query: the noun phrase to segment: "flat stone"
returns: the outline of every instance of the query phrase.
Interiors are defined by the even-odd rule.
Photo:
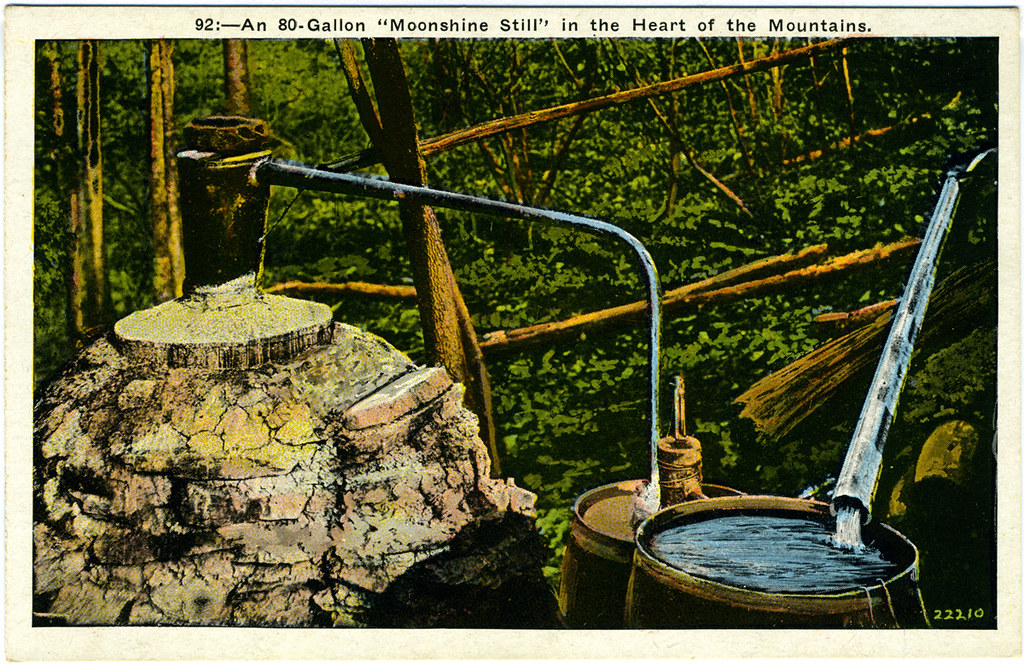
[[[325,525],[308,522],[286,522],[282,523],[266,522],[256,523],[246,522],[219,527],[216,532],[233,550],[233,562],[243,564],[299,564],[318,559],[332,544],[329,533]]]
[[[438,397],[452,384],[444,368],[435,367],[416,370],[403,375],[382,387],[350,408],[345,415],[345,425],[351,429],[358,430],[395,421],[410,412]]]
[[[287,361],[302,351],[330,341],[333,314],[330,307],[321,303],[258,292],[251,283],[251,275],[220,286],[198,292],[187,297],[166,302],[156,307],[135,312],[117,322],[113,328],[119,351],[131,360],[175,367],[244,368],[266,363]]]
[[[333,337],[330,345],[314,353],[304,356],[280,370],[288,375],[291,388],[296,399],[321,406],[325,412],[342,413],[357,402],[396,377],[415,368],[409,359],[376,335],[345,324],[335,323],[333,329]]]

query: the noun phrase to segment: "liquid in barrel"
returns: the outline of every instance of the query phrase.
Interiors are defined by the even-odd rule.
[[[886,559],[881,551],[869,544],[855,550],[835,544],[833,530],[821,522],[805,518],[757,514],[741,514],[717,517],[689,523],[674,523],[652,537],[650,549],[655,558],[690,575],[730,586],[771,593],[808,594],[830,594],[875,586],[897,574],[901,567]]]

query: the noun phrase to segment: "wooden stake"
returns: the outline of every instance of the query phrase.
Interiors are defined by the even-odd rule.
[[[675,380],[675,435],[677,439],[681,439],[687,436],[686,428],[685,405],[685,387],[683,375],[678,375]]]

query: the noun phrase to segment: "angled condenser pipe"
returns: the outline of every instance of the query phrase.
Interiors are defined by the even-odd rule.
[[[855,547],[861,544],[860,525],[870,520],[870,506],[877,484],[885,441],[906,375],[915,340],[923,319],[934,283],[938,257],[955,209],[960,190],[960,182],[993,148],[986,148],[956,157],[949,161],[941,191],[899,304],[850,444],[833,494],[832,507],[837,516],[836,538],[839,543]]]
[[[383,178],[328,171],[290,160],[272,158],[256,163],[251,173],[255,185],[274,185],[387,199],[412,198],[435,206],[520,219],[538,219],[583,228],[595,233],[615,238],[629,245],[646,286],[649,321],[649,414],[650,484],[643,498],[644,507],[651,513],[659,507],[659,470],[657,465],[660,360],[660,292],[656,268],[648,252],[638,239],[622,229],[609,223],[577,215],[451,191],[396,183]]]

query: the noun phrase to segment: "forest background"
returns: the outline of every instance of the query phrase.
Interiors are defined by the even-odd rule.
[[[684,375],[689,432],[702,440],[705,479],[750,492],[827,497],[863,401],[876,356],[854,343],[855,334],[884,332],[886,304],[900,295],[915,247],[938,191],[946,158],[998,139],[997,41],[993,39],[852,40],[767,67],[652,92],[652,85],[789,53],[809,45],[805,40],[406,40],[395,45],[407,84],[426,180],[434,186],[569,211],[614,223],[638,237],[652,254],[668,299],[662,338],[662,431],[669,430],[670,377]],[[327,165],[355,155],[370,173],[383,174],[353,83],[361,81],[381,101],[371,45],[314,40],[178,41],[41,42],[37,43],[34,250],[34,370],[37,389],[85,341],[122,316],[180,294],[180,254],[174,230],[173,157],[189,120],[230,111],[265,119],[273,131],[276,156]],[[503,473],[538,494],[538,525],[552,552],[547,572],[555,589],[574,498],[597,485],[647,475],[646,332],[636,314],[593,324],[581,315],[641,300],[642,286],[628,253],[604,239],[549,225],[438,210],[443,242],[486,364],[492,395],[493,434],[492,449]],[[901,529],[921,550],[922,592],[934,625],[975,628],[994,625],[994,552],[996,168],[990,159],[967,182],[937,274],[939,285],[889,438],[873,515]],[[415,296],[409,247],[397,208],[385,202],[276,188],[271,200],[263,287],[329,302],[338,320],[375,332],[422,363],[434,360]],[[605,96],[615,102],[540,122],[505,126],[481,139],[432,142],[485,122]],[[796,386],[774,373],[835,338],[833,365],[813,365]],[[983,609],[981,623],[943,620],[943,611]],[[576,324],[560,334],[526,327],[560,321]],[[939,436],[948,457],[928,458],[926,442]]]

